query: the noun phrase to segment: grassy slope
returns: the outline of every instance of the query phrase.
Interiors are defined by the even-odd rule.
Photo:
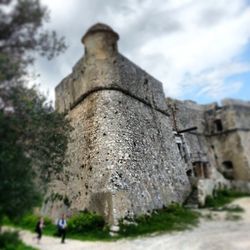
[[[198,224],[199,214],[189,209],[184,208],[179,205],[172,205],[172,206],[153,212],[152,215],[144,215],[135,219],[136,226],[132,224],[128,225],[121,224],[121,228],[120,237],[131,237],[153,233],[158,232],[158,233],[165,232],[178,231],[188,229]]]
[[[67,238],[92,241],[101,240],[106,241],[119,239],[127,237],[136,237],[136,236],[149,234],[184,230],[197,225],[199,220],[199,213],[193,211],[178,205],[171,205],[169,207],[153,211],[152,215],[144,215],[137,217],[132,221],[128,221],[120,222],[120,228],[119,235],[115,237],[111,237],[109,234],[109,228],[105,225],[101,227],[95,226],[97,222],[94,218],[95,215],[85,214],[86,217],[79,215],[79,218],[75,218],[70,224],[70,219],[68,225],[72,224],[72,227],[68,229]],[[222,190],[217,192],[214,198],[208,197],[206,201],[206,207],[214,209],[222,208],[229,211],[238,212],[243,210],[239,208],[231,208],[223,207],[227,204],[240,197],[250,196],[249,194],[242,193],[229,190]],[[29,230],[33,232],[38,218],[33,215],[28,215],[21,219],[16,226]],[[46,235],[55,236],[57,230],[55,225],[48,219],[46,219],[44,233]],[[87,221],[91,218],[91,222]],[[13,223],[10,224],[13,226]]]
[[[198,224],[199,214],[191,210],[184,208],[179,205],[173,205],[169,207],[159,210],[154,211],[151,215],[146,215],[140,216],[134,219],[130,225],[120,222],[120,229],[119,236],[113,237],[109,236],[109,229],[106,225],[102,228],[97,228],[87,229],[83,227],[81,231],[70,231],[70,227],[67,233],[67,238],[82,240],[87,240],[91,241],[102,240],[107,241],[120,239],[126,237],[133,237],[153,233],[157,233],[174,231],[179,230],[184,230],[194,226]],[[28,215],[20,220],[15,226],[25,229],[27,229],[33,232],[37,221],[37,217],[33,215]],[[44,234],[47,235],[54,236],[56,233],[56,226],[51,223],[47,218],[45,222]],[[14,225],[14,224],[9,222],[5,222],[5,224]]]
[[[231,190],[219,190],[221,191],[217,191],[214,197],[207,197],[205,205],[205,207],[212,208],[220,208],[230,203],[237,198],[245,197],[249,197],[250,195],[250,194],[246,193],[239,192]]]

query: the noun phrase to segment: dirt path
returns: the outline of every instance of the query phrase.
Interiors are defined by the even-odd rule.
[[[120,240],[116,242],[83,242],[75,240],[67,240],[65,244],[61,244],[59,239],[45,236],[44,236],[39,246],[32,238],[34,235],[28,232],[24,231],[21,232],[21,237],[26,244],[31,245],[39,249],[46,250],[90,250],[146,250],[150,249],[163,250],[250,250],[250,198],[237,199],[234,203],[242,207],[246,211],[243,213],[238,213],[243,219],[236,221],[224,220],[225,213],[219,212],[215,220],[206,220],[202,219],[199,227],[192,230],[148,237],[143,237],[132,240]]]

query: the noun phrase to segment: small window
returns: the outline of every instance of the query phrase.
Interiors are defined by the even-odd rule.
[[[190,169],[186,171],[187,176],[190,176],[188,177],[192,176],[192,170]]]
[[[177,143],[178,148],[180,153],[181,153],[181,143]]]
[[[219,132],[223,131],[223,127],[222,122],[220,119],[218,119],[214,121],[215,127],[217,132]]]
[[[222,172],[223,176],[227,179],[231,179],[230,180],[234,179],[234,167],[232,162],[230,161],[225,161],[223,162],[222,163]]]
[[[232,170],[233,168],[233,163],[230,161],[224,161],[223,164],[224,168],[228,170]]]

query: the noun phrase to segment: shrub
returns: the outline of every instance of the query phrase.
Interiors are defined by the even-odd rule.
[[[36,225],[40,217],[36,215],[30,214],[28,214],[26,215],[18,221],[16,222],[16,226],[24,228],[32,231],[33,232],[34,232]],[[53,225],[52,221],[50,218],[46,217],[44,217],[44,226],[45,224],[44,233],[46,234],[50,232],[51,234],[55,233],[56,229],[55,225]]]
[[[244,209],[241,207],[237,205],[235,206],[228,207],[228,206],[223,207],[224,212],[225,211],[237,213],[242,212],[244,212]]]
[[[216,208],[221,207],[233,201],[234,199],[247,196],[250,196],[250,194],[249,193],[245,193],[232,190],[228,190],[227,189],[223,190],[219,190],[215,193],[214,197],[209,196],[206,198],[205,207]]]
[[[18,221],[12,222],[11,223],[12,225],[26,229],[31,231],[32,232],[36,231],[35,230],[36,225],[39,220],[40,216],[32,214],[28,214],[24,216]],[[47,217],[43,217],[44,219],[44,227],[45,225],[43,232],[46,235],[55,235],[57,231],[57,229],[56,227],[53,223],[51,219]]]
[[[97,214],[88,212],[82,212],[72,216],[68,221],[68,228],[69,232],[74,233],[85,233],[90,231],[101,230],[104,228],[105,223],[103,217]]]
[[[27,246],[23,244],[19,238],[18,232],[10,232],[6,231],[8,232],[0,233],[0,249],[7,250],[34,250],[34,248],[30,247]]]
[[[107,225],[105,225],[104,219],[99,215],[92,213],[85,212],[72,216],[67,222],[68,226],[67,233],[68,237],[71,238],[83,240],[99,240],[101,239],[106,240],[110,239],[109,233],[109,229]],[[5,221],[5,225],[15,226],[30,230],[30,231],[34,232],[36,224],[39,220],[39,216],[31,214],[28,214],[20,219],[19,221],[9,221],[6,217]],[[43,232],[45,235],[58,236],[58,231],[56,225],[55,226],[50,218],[44,217],[45,227]]]
[[[24,228],[31,229],[35,228],[35,226],[37,222],[39,219],[39,217],[35,215],[31,214],[27,215],[25,215],[18,223],[17,221],[17,225],[22,227]]]
[[[6,231],[8,232],[4,232],[0,234],[0,249],[5,249],[7,245],[11,243],[14,246],[19,244],[20,242],[20,241],[19,237],[18,232],[10,232]]]
[[[151,215],[142,215],[135,218],[134,221],[136,223],[132,223],[124,224],[121,220],[120,225],[120,230],[119,234],[122,236],[134,236],[152,233],[155,232],[164,232],[176,230],[184,230],[196,225],[198,222],[199,215],[198,213],[185,208],[177,204],[174,204],[162,209],[153,211]]]

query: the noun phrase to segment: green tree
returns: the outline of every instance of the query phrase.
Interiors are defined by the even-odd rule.
[[[1,111],[0,113],[0,134],[1,138],[0,145],[0,174],[1,178],[0,187],[0,220],[2,219],[3,215],[5,215],[11,218],[16,218],[20,211],[20,215],[24,213],[34,205],[38,204],[39,200],[39,194],[37,188],[35,188],[34,179],[34,173],[31,168],[30,161],[25,155],[21,145],[18,145],[17,142],[19,138],[19,134],[15,124],[19,123],[15,116],[10,116],[6,117]]]
[[[44,30],[43,27],[44,22],[49,20],[49,16],[46,7],[42,6],[41,5],[39,0],[0,0],[0,77],[1,85],[10,85],[10,82],[16,86],[20,81],[20,77],[26,74],[27,66],[33,62],[35,53],[37,53],[50,59],[62,52],[66,47],[64,42],[64,38],[58,38],[58,37],[55,31]]]
[[[52,174],[58,173],[64,167],[64,156],[67,145],[70,128],[69,122],[64,118],[63,114],[57,113],[43,95],[42,96],[36,88],[27,88],[24,81],[24,76],[27,72],[27,66],[31,65],[37,53],[50,59],[65,49],[64,38],[58,38],[56,32],[52,31],[43,30],[43,24],[48,18],[48,13],[46,8],[42,6],[38,0],[0,0],[0,174],[1,178],[0,185],[0,226],[1,224],[1,218],[5,215],[14,218],[20,216],[39,202],[42,189],[40,183],[47,184],[50,179]]]
[[[36,88],[32,88],[28,89],[24,87],[13,87],[10,98],[12,101],[12,106],[14,109],[15,118],[20,122],[15,127],[19,134],[17,143],[19,143],[30,160],[40,178],[46,183],[50,180],[51,174],[56,173],[61,171],[65,163],[64,158],[64,154],[66,150],[68,141],[68,136],[71,129],[69,122],[65,119],[64,114],[56,112],[49,102],[46,99]]]

